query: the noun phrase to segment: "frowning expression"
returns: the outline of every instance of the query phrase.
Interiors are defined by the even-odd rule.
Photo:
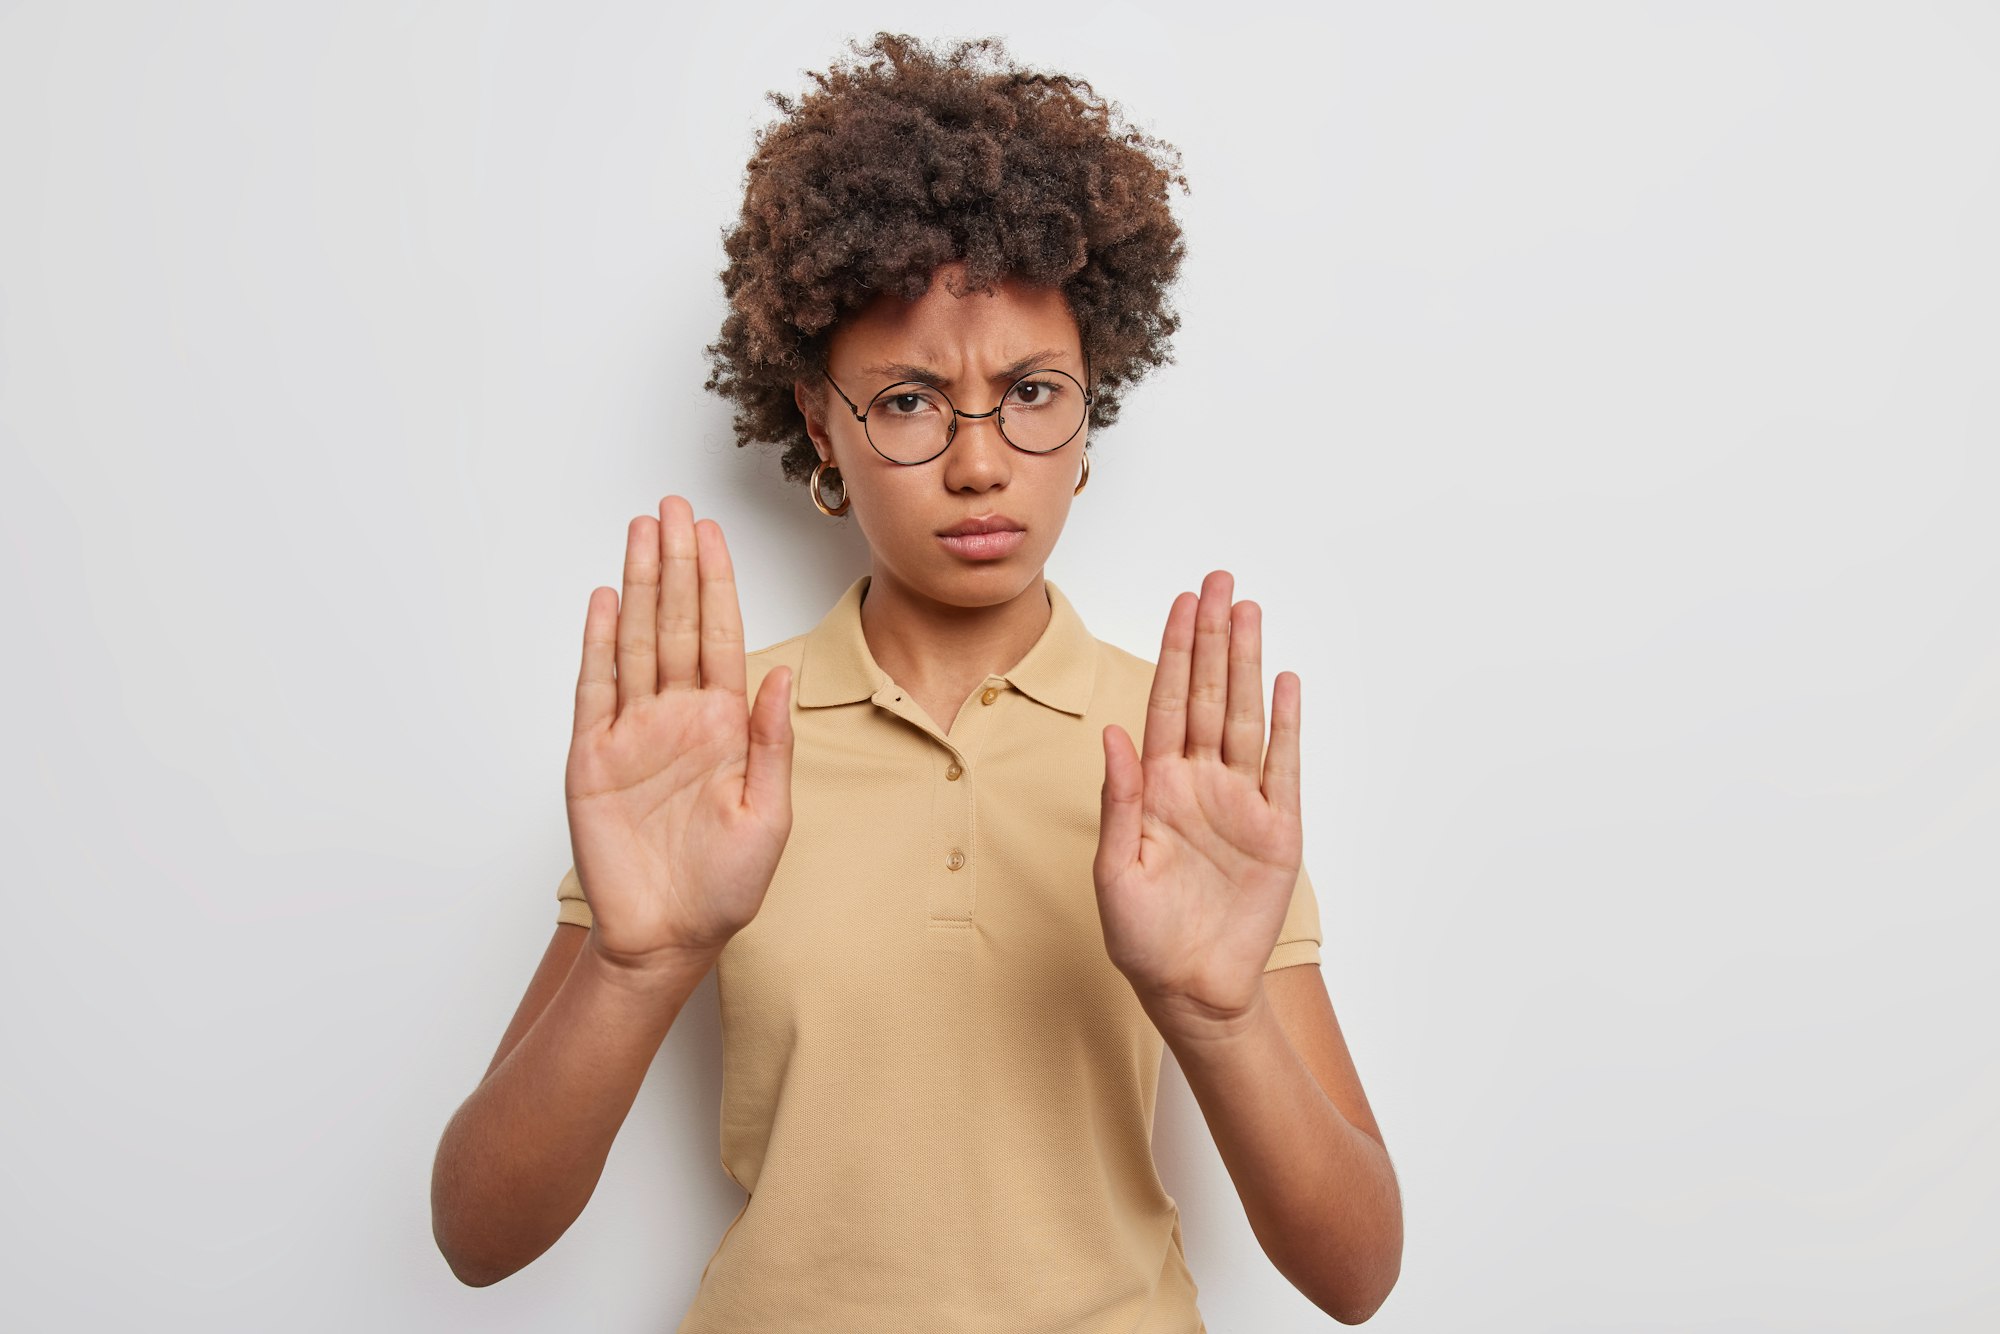
[[[929,598],[962,606],[989,605],[1018,595],[1039,574],[1061,533],[1079,477],[1088,425],[1045,453],[1028,453],[1003,437],[994,408],[1001,407],[1017,440],[1033,443],[1028,422],[1051,404],[1071,404],[1088,380],[1078,327],[1059,289],[1004,280],[991,292],[952,293],[961,265],[938,269],[927,292],[914,302],[889,294],[840,323],[828,342],[828,379],[798,384],[795,394],[817,451],[837,473],[873,554],[874,573]],[[949,446],[927,461],[904,465],[883,456],[852,409],[865,411],[884,444],[893,430],[916,432],[956,420]],[[952,535],[968,522],[997,530],[974,536]],[[1063,371],[1074,383],[1053,376],[1021,382],[1030,371]],[[871,404],[877,394],[894,384],[899,393]]]

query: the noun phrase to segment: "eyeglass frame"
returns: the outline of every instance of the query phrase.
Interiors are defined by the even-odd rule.
[[[885,386],[870,397],[870,406],[867,413],[862,412],[831,377],[830,370],[822,366],[822,374],[848,407],[855,420],[864,426],[864,437],[878,456],[893,464],[907,467],[920,466],[942,456],[955,441],[958,419],[977,420],[996,416],[1015,387],[1037,375],[1055,373],[1070,379],[1082,389],[1084,412],[1075,431],[1061,443],[1046,450],[1028,450],[1008,438],[1002,424],[996,420],[996,429],[1005,443],[1020,452],[1036,457],[1050,456],[1065,447],[1087,427],[1095,396],[1086,383],[1055,366],[1042,366],[1025,372],[1009,384],[996,407],[983,413],[968,413],[960,410],[942,387],[919,380],[898,380]],[[876,445],[867,429],[867,417],[872,414],[875,403],[889,390],[904,384],[920,385],[942,396],[953,413],[947,429],[944,446],[927,458],[911,462],[890,458]],[[1088,355],[1084,359],[1086,379],[1089,375]]]

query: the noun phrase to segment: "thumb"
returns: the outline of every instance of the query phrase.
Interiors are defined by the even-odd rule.
[[[1141,842],[1141,818],[1143,791],[1143,769],[1129,735],[1117,724],[1108,724],[1102,733],[1105,750],[1105,778],[1102,790],[1099,847],[1093,870],[1100,886],[1138,860]]]
[[[772,669],[761,684],[749,718],[744,803],[774,821],[790,819],[793,748],[794,738],[790,714],[792,669],[788,666]]]

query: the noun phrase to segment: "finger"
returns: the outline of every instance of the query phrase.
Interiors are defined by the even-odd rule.
[[[1104,727],[1105,777],[1101,793],[1100,835],[1093,871],[1099,884],[1114,878],[1139,858],[1142,834],[1143,769],[1131,739],[1121,726],[1112,723]]]
[[[740,604],[733,574],[733,567],[721,528],[714,520],[702,520],[695,525],[699,558],[700,615],[700,676],[703,686],[725,688],[741,695],[746,691],[746,666]]]
[[[657,690],[654,621],[660,572],[658,560],[659,540],[657,521],[649,516],[637,516],[628,527],[628,537],[617,629],[617,691],[620,707]]]
[[[1217,570],[1206,576],[1195,617],[1188,692],[1186,756],[1191,759],[1219,759],[1226,705],[1231,601],[1234,581],[1228,572]]]
[[[697,546],[691,504],[681,496],[669,495],[662,500],[660,509],[661,575],[657,634],[660,669],[659,689],[694,689],[699,687],[701,616]]]
[[[1270,745],[1264,761],[1261,789],[1266,799],[1274,808],[1295,816],[1300,815],[1300,758],[1301,680],[1294,672],[1279,672],[1274,685]]]
[[[789,821],[791,814],[792,759],[794,744],[791,716],[792,669],[787,665],[771,669],[761,684],[750,716],[743,804],[757,810],[770,822]]]
[[[1244,600],[1232,607],[1228,648],[1226,708],[1222,750],[1224,764],[1257,782],[1265,744],[1261,667],[1261,607],[1253,601]]]
[[[577,687],[574,730],[579,734],[605,727],[615,717],[617,708],[617,687],[614,675],[614,666],[618,613],[617,591],[601,587],[592,591],[587,611],[582,657]]]
[[[1144,733],[1144,753],[1147,758],[1184,755],[1188,685],[1197,597],[1185,591],[1177,596],[1167,619],[1152,684]]]

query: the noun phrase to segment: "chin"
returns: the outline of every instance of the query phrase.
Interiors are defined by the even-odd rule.
[[[979,562],[955,562],[942,570],[926,571],[923,579],[910,582],[913,590],[942,604],[967,607],[1000,605],[1018,596],[1033,582],[1042,567],[1024,552],[1004,559]]]

